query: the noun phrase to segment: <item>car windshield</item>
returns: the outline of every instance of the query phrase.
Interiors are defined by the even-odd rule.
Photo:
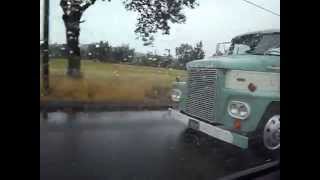
[[[280,141],[280,57],[276,56],[280,54],[280,18],[245,1],[201,0],[40,0],[40,179],[58,179],[79,180],[83,179],[132,180],[169,180],[173,179],[194,180],[217,179],[280,160]],[[280,11],[280,0],[255,0],[265,7],[273,8],[276,13]],[[232,56],[230,54],[256,54]],[[252,140],[258,145],[251,147]]]
[[[253,34],[241,36],[234,39],[233,38],[232,44],[230,48],[230,54],[244,54],[265,55],[279,55],[280,53],[280,33],[274,33],[272,34]],[[276,48],[278,53],[274,53]]]

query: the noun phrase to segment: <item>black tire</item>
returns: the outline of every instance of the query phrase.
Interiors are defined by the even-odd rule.
[[[251,149],[257,153],[261,154],[262,155],[271,157],[275,158],[279,157],[280,153],[280,145],[278,149],[272,150],[268,149],[265,145],[263,139],[264,128],[270,119],[275,116],[278,115],[280,116],[280,104],[278,105],[271,105],[265,113],[262,119],[258,125],[257,130],[252,134],[252,138],[250,144],[250,149]],[[280,122],[280,117],[279,120]]]

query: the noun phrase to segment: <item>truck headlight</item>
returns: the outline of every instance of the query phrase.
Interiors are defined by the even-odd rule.
[[[173,89],[171,93],[171,100],[175,102],[179,102],[182,94],[182,91],[178,89]]]
[[[230,116],[235,118],[244,120],[244,119],[248,118],[248,117],[250,114],[250,106],[246,103],[238,101],[231,101],[228,106],[228,112]]]

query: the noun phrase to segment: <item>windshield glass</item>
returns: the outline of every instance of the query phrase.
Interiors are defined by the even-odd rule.
[[[170,180],[174,179],[193,180],[237,179],[226,177],[234,174],[239,175],[239,171],[255,172],[257,166],[270,167],[270,163],[278,163],[280,156],[280,61],[280,57],[275,55],[280,54],[280,17],[242,1],[200,0],[40,0],[40,112],[40,179],[95,180]],[[279,0],[260,0],[262,5],[278,13],[280,6]],[[229,54],[249,54],[261,54],[259,55],[232,56]],[[261,59],[261,63],[252,59]]]
[[[269,53],[270,51],[274,49],[279,49],[280,51],[280,33],[275,33],[273,34],[253,34],[241,36],[234,39],[233,38],[232,44],[230,48],[230,54],[246,54],[265,55],[263,54],[276,55],[273,53]]]

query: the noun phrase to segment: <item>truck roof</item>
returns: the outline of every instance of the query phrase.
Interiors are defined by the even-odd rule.
[[[280,33],[280,29],[268,29],[266,30],[255,31],[244,33],[245,34],[241,34],[233,38],[234,39],[245,35],[256,34],[267,34],[276,33]]]

